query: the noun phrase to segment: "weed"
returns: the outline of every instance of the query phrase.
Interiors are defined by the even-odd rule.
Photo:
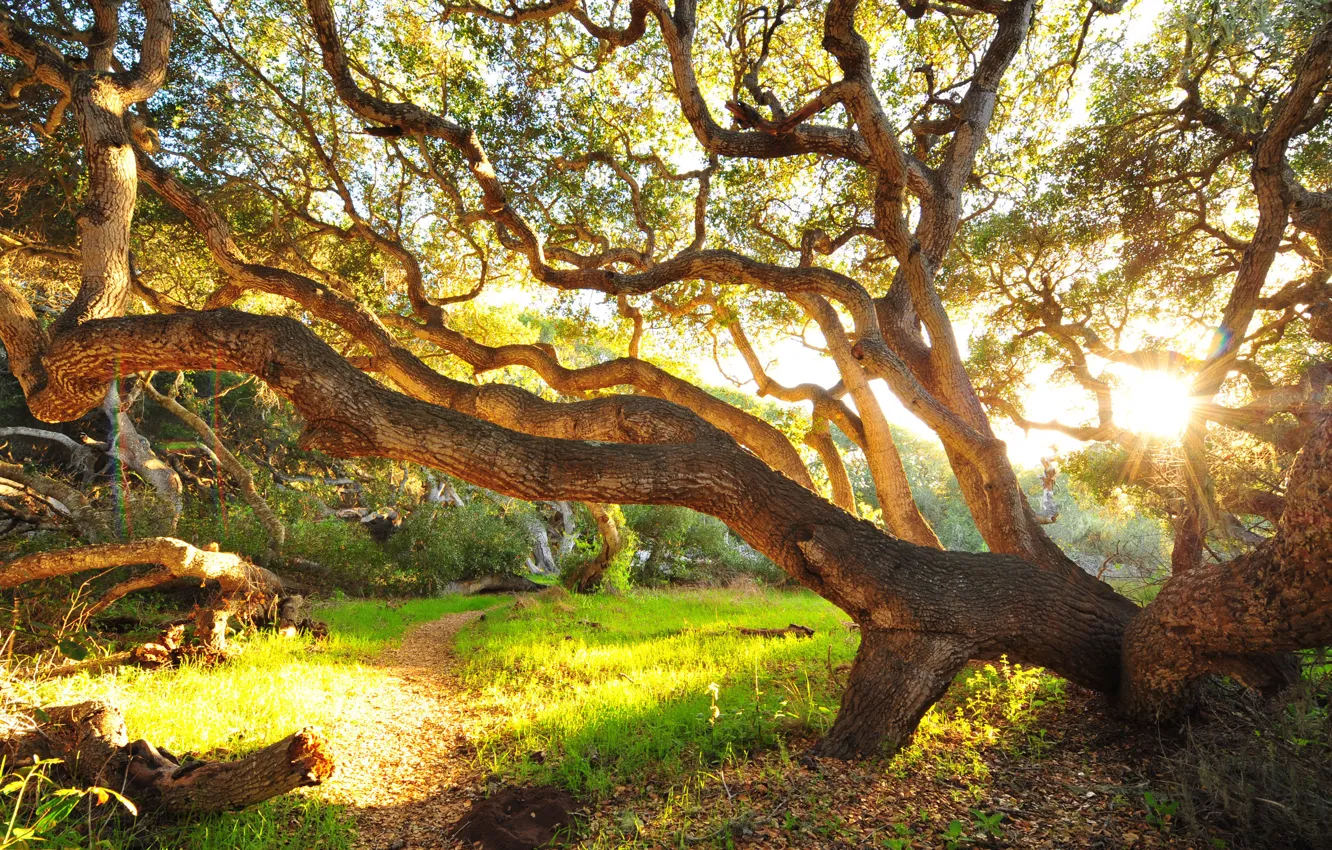
[[[1148,810],[1146,818],[1148,823],[1163,832],[1169,831],[1179,806],[1178,802],[1171,800],[1163,794],[1157,794],[1148,790],[1143,796]]]
[[[979,809],[969,809],[973,819],[973,832],[978,835],[998,838],[1003,835],[1003,830],[1000,825],[1004,817],[1002,812],[987,813]]]

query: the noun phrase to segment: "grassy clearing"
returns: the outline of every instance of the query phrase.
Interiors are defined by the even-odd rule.
[[[757,750],[784,749],[788,736],[807,738],[825,731],[833,720],[858,639],[842,612],[813,594],[769,590],[739,596],[732,591],[641,592],[628,597],[550,598],[491,617],[459,637],[459,650],[470,662],[466,678],[484,704],[507,719],[503,733],[478,745],[482,768],[522,781],[553,782],[594,797],[607,795],[626,785],[661,782],[687,797],[689,784],[742,761]],[[948,698],[926,716],[914,741],[889,766],[894,772],[932,771],[969,785],[986,779],[986,754],[1000,748],[1042,749],[1043,734],[1037,723],[1043,705],[1062,700],[1062,681],[1038,672],[1002,664],[977,667],[962,674]],[[771,628],[794,622],[816,629],[815,638],[758,638],[738,634],[736,626]]]
[[[307,725],[333,727],[344,710],[375,684],[379,671],[362,663],[398,640],[413,625],[456,612],[482,609],[498,604],[494,597],[448,597],[408,601],[392,607],[381,601],[346,601],[321,609],[316,615],[330,624],[330,636],[318,645],[261,632],[244,640],[244,652],[228,664],[212,667],[186,665],[173,670],[149,671],[128,667],[95,676],[84,675],[40,684],[30,696],[40,704],[61,704],[96,698],[110,700],[123,708],[131,735],[145,738],[180,755],[190,753],[211,759],[240,756]],[[352,824],[342,808],[320,802],[317,792],[274,800],[245,812],[200,819],[166,828],[159,824],[137,828],[138,835],[122,833],[107,837],[111,847],[123,847],[132,837],[160,850],[296,850],[303,847],[336,850],[351,846]]]

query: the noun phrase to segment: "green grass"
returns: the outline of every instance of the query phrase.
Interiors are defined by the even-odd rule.
[[[548,600],[489,618],[459,638],[459,652],[470,664],[465,677],[484,703],[509,719],[509,734],[480,744],[479,756],[486,768],[524,780],[553,781],[577,791],[603,792],[631,778],[672,777],[691,769],[724,762],[756,747],[775,746],[782,727],[823,728],[831,721],[839,696],[836,667],[851,660],[859,639],[845,628],[846,615],[813,594],[775,591],[738,595],[730,591],[647,592],[625,597],[595,596]],[[748,637],[737,633],[734,626],[781,627],[793,622],[816,629],[814,639]],[[540,764],[528,756],[541,751]]]
[[[703,785],[762,750],[774,750],[789,769],[788,751],[802,748],[832,723],[859,638],[842,612],[808,591],[641,591],[625,596],[570,597],[556,592],[526,598],[459,633],[458,648],[474,698],[499,720],[492,735],[476,742],[478,768],[517,782],[553,782],[594,799],[654,783],[669,801],[658,816],[688,823],[699,808]],[[381,671],[365,662],[418,624],[450,613],[501,605],[495,598],[455,597],[411,601],[393,608],[376,601],[341,602],[318,612],[330,624],[330,637],[321,644],[260,634],[245,639],[245,652],[227,665],[150,672],[132,669],[47,683],[39,691],[47,704],[105,696],[125,708],[130,732],[182,753],[214,758],[240,755],[309,724],[333,728],[344,711],[377,684]],[[995,750],[1021,750],[1026,757],[1040,757],[1042,706],[1062,699],[1062,682],[1039,672],[999,663],[967,670],[947,698],[926,715],[912,743],[883,767],[898,775],[933,774],[965,789],[980,789],[988,778],[987,762]],[[249,811],[173,825],[139,825],[134,846],[154,850],[344,850],[354,831],[347,811],[322,801],[317,790],[271,801]],[[813,639],[752,637],[738,634],[736,626],[771,628],[797,623],[816,629]],[[128,834],[118,833],[109,846],[127,846]]]
[[[835,715],[859,638],[841,611],[812,593],[769,590],[740,596],[731,591],[640,592],[628,597],[556,597],[491,617],[459,637],[459,652],[471,661],[465,675],[483,703],[506,719],[504,731],[477,746],[482,767],[520,781],[554,782],[582,794],[603,795],[622,785],[661,782],[681,788],[712,769],[745,759],[755,751],[783,746],[788,735],[813,736],[826,730]],[[1062,682],[1038,671],[1000,663],[964,671],[948,698],[925,717],[913,742],[893,759],[890,768],[900,774],[923,769],[972,785],[988,778],[985,755],[991,749],[1020,747],[1039,754],[1044,737],[1036,725],[1042,706],[1062,699]],[[793,622],[816,629],[815,638],[759,638],[738,634],[735,626],[778,628]]]
[[[347,601],[319,609],[315,616],[329,623],[330,637],[318,644],[262,632],[243,639],[244,652],[226,664],[208,667],[187,664],[176,669],[152,671],[129,667],[94,676],[84,675],[42,683],[33,695],[40,704],[65,704],[90,699],[105,699],[123,708],[131,737],[142,737],[179,755],[190,753],[211,759],[241,756],[308,725],[332,727],[343,712],[375,684],[379,671],[363,663],[401,638],[412,625],[455,612],[487,608],[500,603],[495,597],[447,597],[408,601],[392,608],[382,601]],[[350,822],[343,811],[312,796],[283,797],[242,813],[207,818],[154,833],[148,847],[168,850],[282,850],[308,847],[335,850],[349,846]]]

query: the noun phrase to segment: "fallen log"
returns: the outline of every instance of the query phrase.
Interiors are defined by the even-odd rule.
[[[814,636],[815,632],[812,628],[790,623],[787,627],[778,629],[764,629],[737,627],[736,631],[748,636],[771,637],[782,637],[788,635],[792,635],[798,638],[809,638]]]
[[[175,538],[159,537],[30,554],[0,565],[0,589],[9,589],[25,583],[96,570],[143,564],[158,564],[156,569],[128,578],[107,590],[84,614],[91,617],[106,609],[111,603],[132,592],[162,585],[184,577],[202,584],[212,581],[220,588],[219,597],[211,604],[198,608],[195,617],[196,640],[218,655],[226,652],[226,626],[231,617],[264,608],[281,592],[282,582],[276,575],[238,555],[216,551],[216,546],[200,549]]]
[[[0,751],[11,765],[35,758],[60,758],[71,780],[85,786],[97,785],[118,789],[142,811],[156,811],[178,814],[207,814],[244,808],[298,788],[320,784],[333,774],[334,763],[321,733],[308,727],[247,756],[231,761],[183,761],[143,740],[129,741],[122,712],[107,703],[97,701],[48,708],[39,715],[44,721],[34,730],[0,743]]]
[[[545,590],[547,587],[524,577],[510,574],[486,576],[471,580],[450,582],[445,588],[446,592],[467,595],[500,594],[504,593],[535,592]]]

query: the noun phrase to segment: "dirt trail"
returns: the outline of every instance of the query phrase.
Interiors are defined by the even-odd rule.
[[[374,664],[383,675],[360,703],[361,717],[344,717],[331,739],[338,768],[335,777],[323,786],[319,795],[330,801],[347,805],[353,812],[360,834],[355,846],[364,850],[423,850],[455,846],[448,829],[465,811],[481,785],[469,742],[480,730],[485,720],[465,696],[458,676],[461,663],[452,650],[453,639],[458,631],[481,616],[483,612],[473,611],[447,615],[409,631],[399,648],[384,653]]]

